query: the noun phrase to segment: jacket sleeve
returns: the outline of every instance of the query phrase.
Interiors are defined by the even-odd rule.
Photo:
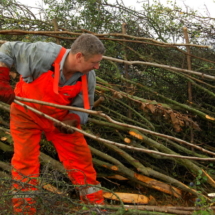
[[[95,71],[93,70],[88,73],[88,92],[90,105],[90,109],[94,108],[93,107],[94,101],[94,97],[96,82],[96,78]],[[84,105],[82,93],[81,91],[75,98],[72,103],[71,106],[75,107],[84,108]],[[81,124],[85,124],[87,122],[88,118],[88,114],[83,112],[77,111],[73,111],[73,110],[69,112],[72,113],[74,113],[78,115],[80,118]]]
[[[14,66],[19,74],[21,74],[26,82],[29,83],[36,79],[37,78],[43,73],[49,70],[54,60],[58,54],[61,48],[62,47],[58,45],[53,43],[38,42],[32,43],[21,42],[17,41],[18,42],[7,42],[3,44],[0,48],[0,62],[1,62],[5,63],[10,69],[13,65]]]

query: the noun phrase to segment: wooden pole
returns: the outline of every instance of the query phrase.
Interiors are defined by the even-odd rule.
[[[129,79],[128,66],[127,64],[124,64],[125,78],[128,79]],[[127,34],[126,31],[127,24],[125,23],[123,23],[122,26],[122,32],[123,34]],[[127,61],[126,47],[125,49],[124,47],[124,55],[123,59]],[[130,85],[131,84],[126,83],[126,92],[129,91]],[[131,112],[129,109],[127,115],[131,120],[132,116]],[[127,105],[131,105],[131,101],[129,99],[128,103],[130,103]]]
[[[59,31],[58,24],[57,25],[57,21],[58,20],[54,19],[53,18],[52,23],[53,21],[54,31]],[[56,39],[56,43],[59,44],[60,44],[60,41],[57,37]]]
[[[187,60],[188,70],[192,70],[191,65],[191,58],[190,53],[191,55],[190,47],[188,46],[186,46],[187,54]],[[192,86],[190,82],[188,82],[188,100],[191,105],[192,103]],[[183,29],[184,33],[185,41],[186,39],[186,44],[189,44],[189,39],[187,29],[185,26]]]
[[[191,58],[190,54],[191,54],[190,46],[186,46],[187,54],[187,60],[188,70],[192,70],[191,63]],[[192,103],[192,86],[191,82],[188,82],[188,100],[190,106]],[[187,28],[185,26],[183,29],[184,35],[186,42],[186,44],[189,44],[189,40]],[[193,143],[194,141],[194,135],[193,130],[191,127],[190,134],[190,140],[191,138],[190,142]],[[194,150],[194,148],[191,149]]]

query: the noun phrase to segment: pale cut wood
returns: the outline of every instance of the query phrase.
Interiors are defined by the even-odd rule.
[[[140,174],[135,173],[135,176],[134,177],[141,181],[142,181],[147,184],[151,185],[153,188],[162,192],[170,194],[178,198],[180,198],[182,193],[179,189],[173,186],[171,186],[165,183],[154,179]]]
[[[137,194],[126,193],[122,193],[118,192],[114,193],[105,192],[104,194],[103,192],[103,197],[105,198],[119,201],[119,197],[120,198],[122,202],[126,203],[143,204],[148,204],[149,202],[149,198],[143,195]],[[115,194],[117,195],[114,195]]]

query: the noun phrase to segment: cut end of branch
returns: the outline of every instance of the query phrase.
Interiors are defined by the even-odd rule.
[[[208,115],[205,116],[205,117],[210,120],[213,120],[214,122],[215,118],[211,117]]]
[[[138,139],[143,140],[144,139],[143,136],[133,131],[129,131],[129,134],[132,136],[136,137]]]
[[[132,141],[128,138],[124,138],[124,142],[130,144],[131,142]]]
[[[148,197],[147,197],[143,195],[138,194],[124,193],[118,193],[120,192],[113,193],[105,192],[103,195],[104,198],[108,199],[117,200],[119,201],[121,199],[124,203],[141,204],[148,204],[149,202],[149,201]],[[114,195],[115,194],[117,195]]]

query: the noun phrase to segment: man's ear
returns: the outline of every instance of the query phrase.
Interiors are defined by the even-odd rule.
[[[76,52],[75,58],[76,56],[76,60],[80,60],[83,56],[84,55],[80,52],[78,52],[77,54]]]

